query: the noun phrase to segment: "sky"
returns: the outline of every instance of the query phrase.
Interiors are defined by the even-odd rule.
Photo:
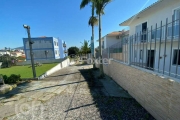
[[[22,38],[27,38],[27,31],[23,28],[23,24],[28,24],[31,28],[31,37],[38,37],[42,36],[53,37],[57,37],[67,42],[67,47],[75,46],[80,47],[82,41],[91,39],[91,28],[88,24],[88,21],[91,15],[91,6],[89,5],[84,8],[80,10],[80,6],[81,0],[0,0],[0,49],[7,47],[14,48],[23,46]],[[158,0],[112,0],[112,2],[108,4],[105,8],[105,13],[102,17],[102,36],[103,36],[114,31],[119,31],[125,28],[118,25],[137,13],[141,10],[157,1]],[[98,27],[95,27],[95,41],[98,40]],[[98,42],[95,42],[95,47],[98,46]]]

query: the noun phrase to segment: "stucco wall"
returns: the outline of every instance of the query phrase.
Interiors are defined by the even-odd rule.
[[[156,119],[161,120],[178,120],[180,117],[180,113],[179,115],[180,109],[180,94],[179,90],[180,86],[180,82],[177,80],[172,80],[164,78],[162,78],[156,75],[150,73],[146,71],[140,70],[136,68],[119,63],[115,61],[111,61],[111,64],[108,65],[104,65],[104,72],[108,75],[112,77],[116,82],[126,90],[128,91],[130,95],[136,99],[141,105],[153,115]]]
[[[70,64],[70,60],[68,59],[70,58],[66,59],[57,65],[46,72],[42,75],[37,78],[39,79],[43,79],[48,76],[58,71],[63,68],[68,67]]]
[[[156,23],[157,23],[159,28],[161,20],[163,22],[163,26],[166,22],[166,18],[168,18],[170,23],[172,20],[173,10],[179,7],[180,7],[180,1],[178,0],[164,0],[164,1],[155,6],[154,6],[150,9],[146,10],[148,11],[143,13],[140,15],[136,15],[140,18],[136,18],[129,22],[128,25],[130,28],[130,35],[134,35],[135,33],[135,26],[136,26],[145,22],[149,23],[148,24],[148,28],[150,29],[152,25],[154,30],[155,28]]]
[[[158,62],[159,64],[159,72],[162,73],[163,73],[164,59],[165,57],[165,68],[164,66],[165,70],[164,73],[165,75],[169,75],[169,69],[171,66],[171,74],[172,78],[174,76],[175,78],[176,70],[176,65],[171,64],[173,63],[174,51],[174,49],[178,49],[178,43],[176,39],[176,41],[174,40],[172,44],[172,53],[171,52],[171,43],[169,39],[166,44],[166,56],[164,56],[165,47],[165,43],[163,41],[160,45],[158,40],[156,44],[156,50],[155,47],[155,43],[153,42],[150,48],[150,43],[148,43],[147,48],[147,50],[150,50],[151,47],[151,50],[155,50],[155,59],[154,63],[155,63],[154,67],[155,71],[158,71]],[[142,59],[140,59],[140,50],[142,50],[142,52],[144,48],[143,56],[143,63],[146,64],[147,64],[146,53],[147,53],[146,48],[146,43],[144,43],[144,47],[143,49],[143,44],[139,45],[133,45],[132,49],[133,49],[132,55],[131,62],[140,63],[138,62],[142,63]],[[178,65],[177,74],[180,75],[180,68]],[[135,53],[134,51],[138,52],[137,53],[137,57],[135,57]],[[159,59],[159,53],[160,51],[160,55],[161,59]],[[180,76],[176,76],[179,78],[180,78]],[[160,46],[161,44],[161,48],[160,50]],[[172,56],[170,55],[172,54]],[[171,59],[171,63],[170,61]]]
[[[120,40],[120,39],[115,38],[117,37],[108,37],[110,36],[106,37],[106,42],[104,43],[106,43],[105,47],[107,48],[121,41]]]

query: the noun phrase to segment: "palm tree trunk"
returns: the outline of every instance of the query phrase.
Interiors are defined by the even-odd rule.
[[[94,47],[94,26],[92,26],[92,43]],[[94,48],[93,49],[92,53],[93,51],[92,56],[93,61],[95,59]],[[93,68],[95,68],[95,63],[93,63]]]
[[[91,42],[93,45],[93,50],[92,53],[93,51],[92,55],[92,59],[95,59],[94,48],[94,25],[92,25],[92,42]],[[94,17],[94,11],[95,9],[94,2],[92,2],[92,17]],[[93,63],[93,68],[95,68],[95,63]]]
[[[99,47],[100,51],[99,56],[100,54],[100,60],[102,60],[102,51],[101,38],[101,13],[99,13]],[[100,64],[100,77],[103,77],[104,75],[103,68],[103,64],[102,63],[98,63]]]

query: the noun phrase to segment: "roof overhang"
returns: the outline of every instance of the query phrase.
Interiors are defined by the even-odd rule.
[[[157,6],[161,4],[159,3],[161,3],[166,0],[158,0],[158,1],[149,6],[141,11],[135,15],[134,15],[125,21],[119,24],[119,26],[129,26],[131,22],[135,19],[139,19],[141,15],[142,16],[146,14],[149,14],[147,13],[156,7],[159,7]]]

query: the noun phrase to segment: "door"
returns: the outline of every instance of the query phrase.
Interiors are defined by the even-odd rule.
[[[148,50],[148,54],[147,63],[147,68],[153,70],[154,68],[154,62],[155,58],[154,60],[155,56],[155,50]]]

